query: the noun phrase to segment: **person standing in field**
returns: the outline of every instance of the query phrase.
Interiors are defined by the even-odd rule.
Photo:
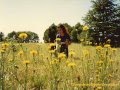
[[[60,38],[61,40],[60,45],[61,45],[60,49],[60,53],[64,52],[68,58],[68,47],[71,43],[71,39],[69,34],[67,30],[63,24],[60,24],[57,29],[58,29],[58,35],[57,33],[56,38]]]

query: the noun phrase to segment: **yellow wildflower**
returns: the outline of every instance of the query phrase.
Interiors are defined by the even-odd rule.
[[[97,62],[98,65],[102,65],[103,63],[103,61],[101,60]]]
[[[68,59],[66,62],[67,66],[70,62]]]
[[[54,54],[55,52],[55,50],[50,50],[49,53]]]
[[[97,46],[96,49],[97,51],[101,51],[103,48],[101,46]]]
[[[2,49],[0,52],[3,53],[5,53],[5,50]]]
[[[115,61],[111,59],[111,60],[108,61],[111,63],[113,63]]]
[[[28,60],[24,60],[23,63],[26,64],[30,64],[30,61]]]
[[[84,57],[90,56],[90,52],[87,50],[83,50],[83,53]]]
[[[20,33],[18,37],[22,39],[25,39],[29,36],[25,33]]]
[[[24,54],[24,53],[25,52],[21,51],[17,54],[20,56]]]
[[[83,28],[83,31],[87,31],[89,28],[89,27],[85,25]]]
[[[110,44],[105,44],[104,46],[105,48],[109,48],[110,46]]]
[[[59,59],[63,59],[67,57],[66,56],[64,53],[59,53],[58,56]]]
[[[77,65],[73,62],[72,62],[68,64],[69,65],[67,66],[72,68],[76,66]]]
[[[96,90],[102,90],[102,87],[97,87]]]
[[[33,51],[30,51],[30,55],[31,54],[34,56],[38,54],[39,53],[35,50],[31,50]]]
[[[72,57],[76,54],[75,53],[74,51],[70,51],[69,54],[70,57]]]
[[[9,45],[8,43],[3,43],[2,46],[2,48],[6,49]]]
[[[51,65],[56,64],[59,62],[57,61],[59,60],[55,59],[51,61],[50,62]]]
[[[56,38],[56,41],[61,41],[61,38]]]

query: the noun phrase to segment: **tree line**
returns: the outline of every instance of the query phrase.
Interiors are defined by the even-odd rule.
[[[117,5],[115,0],[91,0],[92,5],[91,8],[83,19],[84,22],[89,28],[87,35],[87,40],[91,42],[92,42],[93,45],[103,45],[109,41],[109,45],[110,44],[113,46],[120,46],[120,15],[120,6],[118,2],[117,2],[118,4]],[[70,26],[69,24],[65,23],[64,22],[64,26],[68,29],[69,33],[71,36],[73,42],[78,42],[85,37],[85,34],[83,30],[83,25],[82,25],[79,23],[78,23],[74,26]],[[44,38],[44,42],[50,42],[51,38],[52,39],[54,40],[57,32],[57,25],[53,24],[45,30],[43,40]]]
[[[25,42],[27,43],[32,42],[36,43],[39,42],[39,38],[38,34],[34,33],[36,32],[26,31],[21,31],[17,32],[13,31],[9,33],[8,33],[6,37],[5,36],[3,32],[0,32],[0,42],[5,41],[12,41],[13,40],[17,42],[23,43],[23,40],[20,39],[19,36],[20,33],[26,33],[27,35],[27,37],[24,41]]]

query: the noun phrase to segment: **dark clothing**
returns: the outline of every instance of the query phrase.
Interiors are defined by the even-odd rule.
[[[67,34],[66,34],[63,36],[62,36],[59,34],[57,34],[56,38],[60,38],[61,40],[61,44],[60,53],[64,52],[68,58],[68,45],[65,44],[66,41],[71,41],[71,39],[69,35]]]

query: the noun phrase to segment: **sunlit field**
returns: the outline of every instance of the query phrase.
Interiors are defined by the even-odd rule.
[[[120,49],[118,48],[112,48],[108,45],[103,46],[105,47],[98,46],[94,47],[92,46],[84,46],[81,44],[71,44],[69,47],[69,58],[66,58],[65,54],[61,53],[59,53],[57,57],[54,50],[49,50],[51,44],[37,43],[36,44],[30,43],[17,43],[11,42],[13,43],[1,43],[0,47],[1,51],[0,58],[0,79],[1,77],[0,84],[0,88],[4,90],[120,90]]]

